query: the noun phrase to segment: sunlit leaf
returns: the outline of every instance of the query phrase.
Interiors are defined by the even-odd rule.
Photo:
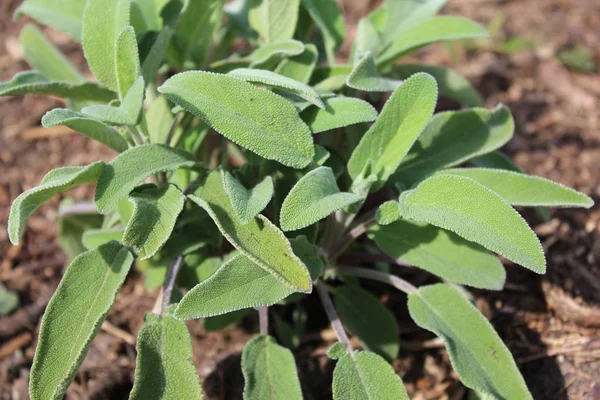
[[[303,53],[305,48],[304,44],[302,42],[291,39],[290,40],[278,41],[272,43],[264,44],[252,52],[249,56],[251,62],[250,67],[258,68],[265,66],[275,65],[285,58],[299,55]]]
[[[315,22],[322,34],[328,61],[332,64],[335,60],[335,54],[344,40],[345,32],[345,25],[343,16],[339,7],[335,0],[302,0],[300,4],[307,10],[311,17]]]
[[[81,37],[82,14],[87,0],[26,0],[20,5],[15,14],[17,17],[24,14],[43,24],[63,32],[67,33],[75,40],[79,41]]]
[[[82,243],[87,250],[92,250],[102,245],[111,241],[116,241],[121,242],[123,235],[123,230],[105,229],[91,229],[84,232],[82,236]]]
[[[260,40],[264,43],[270,43],[278,41],[287,40],[293,38],[297,23],[300,0],[254,0],[248,14],[250,26],[258,33]]]
[[[142,113],[145,88],[145,83],[142,76],[138,76],[119,106],[101,105],[95,105],[84,107],[81,112],[94,118],[113,125],[124,126],[134,126],[138,124],[141,118]]]
[[[299,55],[284,59],[274,71],[279,74],[295,80],[304,84],[308,84],[317,63],[318,57],[318,52],[317,47],[313,44],[307,44],[303,52]]]
[[[367,52],[360,55],[352,71],[348,76],[346,80],[347,86],[358,90],[378,92],[391,92],[397,89],[402,83],[402,81],[383,77],[379,74],[373,58],[370,52]]]
[[[246,189],[243,185],[228,172],[224,172],[223,177],[223,184],[229,198],[233,210],[242,223],[247,223],[254,219],[261,211],[263,211],[272,198],[274,189],[272,178],[268,176],[250,190]]]
[[[324,110],[312,107],[301,113],[302,119],[306,122],[313,133],[317,133],[335,129],[363,122],[370,122],[376,120],[378,115],[376,110],[368,103],[362,100],[355,98],[338,96],[324,99],[325,106]]]
[[[117,37],[115,52],[115,60],[118,92],[123,99],[140,74],[140,63],[136,37],[135,32],[132,26],[128,26],[121,31]]]

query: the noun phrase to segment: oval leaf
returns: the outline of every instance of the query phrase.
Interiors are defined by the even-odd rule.
[[[83,101],[88,100],[102,102],[108,102],[112,100],[116,97],[114,92],[94,82],[88,82],[76,84],[64,81],[53,81],[48,79],[41,73],[37,71],[26,71],[15,74],[11,81],[5,82],[0,82],[0,96],[6,96],[28,94],[38,94],[49,95]]]
[[[409,313],[417,325],[433,332],[445,342],[452,364],[462,383],[478,392],[500,399],[532,399],[532,398],[511,354],[491,325],[481,314],[457,289],[441,284],[422,287],[408,296]]]
[[[153,257],[162,247],[170,236],[174,228],[178,216],[183,209],[185,197],[181,191],[174,185],[170,184],[159,188],[154,186],[131,193],[129,199],[134,206],[132,215],[127,224],[123,237],[123,244],[133,248],[143,260]]]
[[[450,16],[441,16],[429,19],[405,31],[390,43],[380,55],[377,60],[377,64],[382,68],[391,65],[399,58],[423,46],[441,41],[445,41],[465,39],[482,38],[488,37],[487,30],[477,23],[466,18]]]
[[[250,25],[259,35],[262,42],[267,43],[271,43],[276,41],[292,39],[297,25],[300,0],[258,0],[252,2],[252,8],[249,9],[248,18]]]
[[[395,373],[392,367],[381,357],[376,354],[365,351],[359,352],[358,351],[352,354],[347,353],[338,359],[333,375],[333,382],[332,387],[334,400],[363,400],[367,399],[388,400],[409,400],[409,399],[401,379]]]
[[[307,44],[303,52],[296,56],[284,59],[276,68],[275,72],[281,75],[285,76],[301,83],[308,84],[317,63],[318,57],[318,52],[317,47],[313,44]]]
[[[332,213],[345,207],[363,200],[363,197],[353,193],[343,193],[339,191],[333,172],[330,167],[319,167],[303,176],[290,191],[283,202],[280,214],[280,226],[284,231],[297,230],[308,226],[326,217]]]
[[[198,164],[190,154],[182,150],[169,148],[168,146],[156,144],[150,144],[135,147],[121,154],[109,164],[105,168],[99,178],[95,196],[96,206],[101,213],[105,213],[114,209],[119,201],[123,199],[142,181],[153,174],[163,171],[171,171],[180,168],[191,168]]]
[[[269,66],[274,65],[287,57],[300,55],[304,51],[305,47],[302,42],[295,40],[286,40],[284,41],[279,41],[263,45],[252,52],[249,56],[251,62],[250,67]]]
[[[380,92],[390,92],[396,90],[402,83],[402,81],[383,77],[379,75],[375,62],[370,52],[366,52],[359,57],[358,61],[351,72],[346,79],[346,85],[352,88],[365,91]]]
[[[496,257],[477,244],[466,240],[452,232],[441,229],[429,224],[405,220],[399,220],[387,226],[375,226],[369,235],[384,253],[393,258],[402,260],[432,273],[448,281],[484,289],[499,290],[503,288],[506,277],[506,273],[502,264]]]
[[[312,282],[307,268],[299,258],[293,254],[290,243],[283,233],[265,217],[260,214],[247,224],[242,224],[237,218],[232,208],[222,183],[221,173],[217,170],[210,173],[203,185],[189,198],[205,209],[214,221],[225,238],[238,250],[255,263],[269,272],[289,287],[298,291],[308,293],[312,291]]]
[[[324,110],[312,107],[301,113],[302,119],[307,123],[313,134],[347,126],[363,122],[370,122],[376,120],[378,115],[377,112],[369,103],[359,99],[341,96],[324,99],[325,106]]]
[[[244,225],[254,219],[259,213],[265,209],[273,196],[274,188],[271,176],[266,177],[252,189],[248,190],[236,179],[228,172],[223,172],[223,185],[231,203],[232,208],[236,215]]]
[[[502,146],[512,138],[514,130],[514,121],[510,112],[505,106],[501,105],[492,110],[476,109],[444,112],[436,114],[427,125],[416,143],[392,177],[393,182],[400,182],[408,188],[439,169],[458,165],[470,159],[492,151]]]
[[[245,382],[243,395],[245,400],[302,400],[302,393],[293,355],[291,351],[277,344],[271,336],[257,335],[245,345],[242,355],[241,364]]]
[[[180,302],[175,312],[175,317],[183,319],[192,319],[209,317],[228,313],[234,311],[253,307],[270,306],[285,298],[295,291],[284,284],[270,273],[257,265],[243,255],[237,255],[223,265],[210,277],[197,285],[188,292]]]
[[[65,109],[53,109],[44,115],[41,122],[43,127],[48,128],[60,125],[66,126],[88,137],[106,145],[116,151],[121,152],[127,150],[128,146],[126,141],[117,131],[98,120],[89,117],[81,113]]]
[[[65,392],[75,375],[116,296],[117,292],[123,283],[133,261],[133,257],[129,250],[118,243],[113,241],[77,256],[69,266],[46,309],[40,325],[39,339],[30,376],[30,395],[32,400],[62,399]]]
[[[265,158],[275,160],[285,165],[297,168],[302,168],[309,164],[314,155],[314,147],[310,131],[299,117],[293,105],[279,96],[233,77],[206,72],[194,71],[177,74],[165,82],[159,89],[168,99],[203,119],[206,123],[229,139]]]
[[[397,357],[399,349],[399,327],[393,314],[382,304],[380,300],[367,291],[352,285],[337,286],[333,291],[336,309],[343,324],[352,334],[358,337],[365,348],[381,356],[390,363]]]
[[[146,317],[146,323],[138,335],[136,346],[137,354],[134,384],[130,396],[131,400],[187,399],[194,400],[201,400],[203,397],[199,378],[192,360],[193,356],[192,345],[189,333],[185,323],[176,319],[169,315],[162,317],[149,313]]]
[[[399,200],[402,217],[427,222],[431,224],[454,232],[465,239],[475,242],[537,273],[544,273],[546,268],[543,250],[537,237],[524,220],[508,203],[497,194],[472,179],[454,175],[434,175],[421,183],[413,190],[403,192]]]
[[[378,181],[371,190],[373,191],[381,187],[398,167],[426,125],[433,113],[437,99],[437,89],[435,79],[429,75],[421,73],[409,78],[395,91],[384,106],[382,111],[377,120],[366,133],[352,154],[348,164],[348,172],[353,179],[357,179],[370,162],[373,163],[369,174],[377,175]]]
[[[589,208],[593,206],[594,202],[589,196],[550,180],[535,176],[531,176],[521,173],[498,169],[476,168],[468,168],[466,169],[452,169],[440,171],[440,174],[447,174],[466,177],[474,180],[498,194],[511,205],[531,207],[535,206],[556,207],[578,207]]]
[[[16,245],[19,241],[22,235],[27,220],[32,213],[45,202],[56,194],[70,189],[78,185],[97,181],[105,165],[103,161],[98,161],[87,166],[77,167],[64,167],[55,169],[46,174],[38,187],[28,190],[17,197],[14,201],[11,206],[8,223],[8,232],[11,243]]]
[[[309,86],[271,71],[258,69],[239,68],[229,72],[229,75],[236,77],[249,82],[261,84],[277,88],[291,92],[306,100],[324,110],[325,106],[315,90]]]
[[[117,37],[129,23],[131,0],[88,0],[83,15],[82,41],[83,51],[89,67],[96,78],[112,90],[118,90],[117,77],[117,68],[115,60],[117,41]]]
[[[135,81],[140,74],[140,64],[138,47],[135,32],[133,26],[128,26],[119,33],[116,40],[115,56],[117,83],[118,91],[123,99]]]

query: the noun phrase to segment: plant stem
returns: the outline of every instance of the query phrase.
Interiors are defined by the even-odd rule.
[[[356,253],[345,253],[338,258],[341,263],[350,263],[352,264],[366,262],[377,262],[379,261],[383,262],[392,263],[399,266],[406,267],[413,267],[413,265],[399,258],[391,257],[385,254]]]
[[[268,316],[268,308],[266,307],[260,307],[258,308],[259,318],[260,334],[265,336],[268,335],[268,329],[269,325]]]
[[[345,267],[336,267],[332,268],[334,272],[344,275],[354,276],[379,281],[391,285],[407,294],[415,293],[418,289],[410,283],[394,275],[387,273],[373,270],[365,268],[344,266]]]
[[[160,313],[161,316],[164,316],[170,303],[171,298],[175,280],[183,261],[183,257],[179,256],[171,263],[167,271],[165,279],[163,286],[162,299]]]
[[[356,225],[339,241],[338,244],[330,254],[330,259],[332,263],[346,250],[349,245],[359,237],[363,235],[372,225],[376,223],[375,214],[374,210],[365,215],[357,221]]]
[[[178,123],[179,121],[179,117],[181,113],[177,113],[174,117],[173,120],[166,137],[165,142],[166,145],[169,146],[171,145],[171,141]]]
[[[330,321],[332,327],[337,337],[339,342],[343,343],[346,347],[349,353],[354,357],[352,351],[352,346],[336,311],[333,303],[328,293],[327,289],[323,283],[319,281],[315,284],[316,288],[324,307],[326,313]]]

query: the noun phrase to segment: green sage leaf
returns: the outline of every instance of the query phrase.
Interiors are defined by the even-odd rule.
[[[8,223],[9,240],[16,245],[19,241],[22,235],[27,220],[32,213],[45,202],[56,194],[70,189],[78,185],[97,181],[105,165],[103,161],[98,161],[87,166],[77,167],[64,167],[55,169],[46,174],[38,186],[23,193],[16,198],[11,206]]]
[[[249,11],[248,18],[251,27],[258,33],[260,40],[264,43],[271,43],[277,41],[292,39],[297,26],[300,0],[256,0],[252,2],[252,6]]]
[[[304,44],[302,42],[295,40],[285,40],[271,43],[265,44],[253,51],[249,56],[251,62],[250,67],[257,67],[274,65],[287,57],[297,56],[303,53],[305,48]]]
[[[328,167],[319,167],[303,176],[291,190],[283,202],[280,213],[280,226],[284,231],[297,230],[308,226],[326,217],[332,213],[345,207],[363,200],[363,197],[353,193],[348,193],[340,192],[338,187],[332,170]]]
[[[467,240],[475,242],[537,273],[544,273],[546,268],[543,250],[539,240],[521,216],[499,195],[472,179],[453,175],[435,175],[420,183],[414,190],[406,191],[401,194],[399,202],[402,217],[428,223],[454,232]]]
[[[393,175],[392,180],[401,183],[408,188],[439,169],[458,165],[470,159],[492,151],[502,146],[512,138],[514,130],[514,121],[509,110],[501,105],[492,110],[478,109],[443,112],[435,115],[430,121],[416,143]]]
[[[367,399],[388,400],[407,400],[409,399],[401,379],[395,373],[392,367],[381,357],[376,354],[366,351],[357,351],[352,354],[347,353],[339,358],[333,374],[333,382],[332,387],[334,400],[363,400]]]
[[[375,121],[378,115],[377,112],[368,102],[355,98],[339,96],[324,99],[325,107],[324,111],[318,108],[309,108],[301,113],[302,119],[307,123],[313,134],[343,127],[363,122],[368,122]]]
[[[117,77],[117,64],[115,59],[118,35],[129,25],[130,9],[131,0],[88,0],[83,15],[82,40],[83,51],[90,69],[97,79],[115,92],[118,88]]]
[[[237,218],[232,208],[222,182],[221,173],[218,171],[214,171],[208,175],[205,183],[190,198],[207,211],[216,224],[223,235],[234,247],[255,263],[269,272],[286,285],[295,290],[307,293],[311,292],[312,284],[308,270],[299,258],[293,254],[290,243],[281,231],[265,217],[260,214],[247,224],[243,224]]]
[[[84,232],[81,239],[82,243],[86,250],[92,250],[98,247],[111,241],[116,241],[121,242],[123,235],[123,230],[105,229],[91,229]]]
[[[301,4],[308,12],[312,19],[318,27],[322,34],[326,53],[328,61],[333,64],[335,60],[335,55],[344,40],[345,34],[345,25],[342,13],[338,5],[335,0],[302,0]]]
[[[60,125],[66,126],[92,139],[104,144],[109,147],[118,152],[122,152],[128,149],[128,145],[126,141],[117,131],[98,120],[92,118],[80,113],[66,109],[53,109],[44,115],[41,122],[43,127],[48,128]]]
[[[521,173],[498,169],[476,168],[468,168],[464,169],[453,169],[443,170],[438,174],[447,174],[461,176],[473,179],[498,194],[511,205],[531,207],[538,206],[561,208],[566,207],[578,207],[589,208],[593,206],[594,202],[589,196],[550,180],[536,176],[532,176]]]
[[[357,286],[349,285],[336,287],[333,291],[336,309],[343,324],[352,334],[358,337],[365,348],[379,355],[390,363],[397,357],[399,349],[399,327],[393,314],[373,295]]]
[[[314,147],[310,131],[299,117],[294,107],[281,97],[238,79],[225,75],[196,71],[177,74],[165,82],[159,89],[168,99],[203,119],[206,123],[229,139],[265,158],[275,160],[285,165],[297,168],[302,168],[309,164],[314,155]]]
[[[466,240],[452,232],[424,223],[406,220],[399,220],[385,226],[374,226],[368,236],[375,241],[380,249],[388,256],[402,260],[436,275],[446,280],[483,289],[499,290],[503,288],[506,277],[506,273],[502,264],[495,256],[477,244]]]
[[[244,80],[250,82],[269,86],[293,93],[315,105],[320,108],[324,109],[325,105],[315,90],[309,86],[296,81],[292,79],[267,70],[243,68],[239,68],[227,73],[230,75]]]
[[[139,123],[142,115],[145,90],[145,83],[142,76],[138,76],[121,103],[118,107],[106,105],[95,105],[84,107],[82,110],[83,113],[102,121],[113,125],[124,126],[134,126]]]
[[[241,364],[245,382],[243,396],[245,400],[278,400],[282,399],[299,400],[303,398],[293,355],[291,351],[277,344],[271,336],[257,335],[247,343],[243,350]]]
[[[308,84],[318,61],[318,52],[317,47],[313,44],[307,44],[303,52],[299,55],[284,59],[277,67],[274,72],[304,84]]]
[[[439,16],[425,21],[406,30],[389,44],[378,56],[377,63],[381,68],[391,65],[399,58],[417,49],[426,45],[442,41],[479,38],[489,37],[487,31],[479,24],[466,18],[449,16]]]
[[[447,2],[447,0],[428,0],[424,1],[418,0],[406,0],[402,1],[386,0],[380,8],[385,11],[385,20],[381,30],[382,37],[385,45],[402,36],[403,32],[432,18]]]
[[[79,41],[81,37],[82,14],[87,0],[26,0],[20,5],[15,14],[18,18],[22,13],[45,25],[57,30],[68,33],[74,40]]]
[[[244,225],[254,219],[259,213],[263,211],[271,200],[274,190],[273,181],[270,175],[266,177],[252,189],[248,190],[236,179],[228,172],[224,172],[223,177],[223,185],[231,203],[232,208],[236,215]]]
[[[75,67],[44,35],[35,25],[28,24],[20,31],[19,40],[23,49],[24,57],[27,62],[33,68],[39,71],[50,80],[66,82],[77,84],[85,83],[85,79]]]
[[[32,400],[62,399],[65,392],[74,377],[117,294],[133,262],[133,256],[128,249],[116,242],[110,242],[96,249],[83,253],[74,259],[67,269],[57,289],[46,309],[40,325],[39,339],[30,376],[30,395]]]
[[[284,284],[263,268],[257,265],[246,257],[240,254],[225,263],[210,277],[197,285],[188,292],[179,303],[174,316],[183,319],[192,319],[208,317],[225,314],[234,311],[253,307],[270,306],[285,298],[294,292],[290,287]]]
[[[94,82],[75,83],[51,80],[38,71],[25,71],[17,73],[9,82],[0,82],[0,96],[7,96],[27,94],[38,94],[49,95],[84,101],[88,100],[92,101],[107,102],[116,98],[115,93],[108,89]]]
[[[402,83],[402,81],[383,77],[378,73],[374,58],[369,51],[359,56],[358,60],[353,69],[346,79],[346,85],[352,88],[365,91],[380,92],[390,92],[396,90]]]
[[[410,315],[419,326],[435,333],[445,342],[453,367],[464,385],[493,398],[533,399],[532,398],[511,354],[491,325],[471,303],[456,289],[443,284],[424,286],[408,296],[408,304]]]
[[[130,396],[131,400],[187,399],[196,400],[201,400],[203,396],[199,378],[193,363],[193,353],[191,339],[187,327],[184,322],[176,319],[169,315],[161,317],[149,313],[146,317],[146,323],[139,333],[136,346],[137,354],[134,384]]]
[[[198,164],[189,153],[163,145],[155,144],[150,144],[135,147],[123,152],[109,164],[105,168],[99,178],[96,190],[95,199],[98,210],[103,213],[113,210],[119,201],[123,199],[142,181],[153,174],[163,171],[171,171],[181,168],[192,168]]]
[[[142,63],[141,72],[145,82],[149,83],[156,81],[156,75],[164,60],[168,49],[174,34],[173,29],[166,27],[161,30],[156,39]]]
[[[319,247],[309,242],[309,241],[305,235],[300,235],[290,240],[290,241],[294,254],[301,259],[308,269],[312,280],[315,281],[320,277],[325,267],[325,263],[323,257],[319,253]]]
[[[163,246],[173,231],[178,216],[183,209],[185,197],[181,191],[174,185],[170,184],[159,188],[154,186],[131,193],[129,199],[134,206],[133,213],[125,229],[123,236],[123,244],[133,248],[143,260],[153,257]]]
[[[421,73],[409,78],[395,91],[384,106],[382,111],[377,120],[365,134],[352,154],[348,164],[348,172],[353,179],[357,179],[372,160],[372,165],[368,174],[374,174],[378,176],[378,181],[371,190],[376,190],[381,187],[398,167],[432,116],[437,100],[437,91],[435,79],[427,74]]]
[[[135,32],[132,26],[127,26],[119,33],[116,40],[115,55],[116,72],[118,92],[123,99],[140,74],[141,69],[140,64],[139,54]]]

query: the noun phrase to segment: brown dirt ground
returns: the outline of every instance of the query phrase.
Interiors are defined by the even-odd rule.
[[[560,50],[580,44],[594,50],[594,62],[600,61],[600,2],[593,0],[452,0],[444,12],[467,16],[485,24],[502,14],[507,20],[491,45],[477,44],[475,52],[463,45],[443,45],[428,47],[416,56],[421,61],[452,66],[474,81],[490,107],[501,102],[512,108],[516,121],[516,135],[506,150],[525,171],[559,181],[591,195],[598,202],[600,195],[600,75],[569,72],[555,57]],[[476,292],[478,307],[488,316],[514,355],[535,399],[600,399],[600,211],[597,206],[591,210],[553,210],[550,222],[543,222],[533,212],[524,214],[538,233],[547,252],[548,272],[543,278],[509,264],[506,289],[502,292]],[[82,165],[96,159],[110,160],[115,154],[100,145],[61,129],[39,130],[40,117],[51,108],[61,106],[60,100],[36,96],[0,98],[0,282],[19,293],[22,307],[10,316],[0,317],[0,399],[27,399],[28,372],[35,349],[39,318],[59,279],[66,260],[56,242],[55,216],[58,198],[48,203],[30,219],[23,246],[13,247],[7,242],[6,227],[9,203],[21,192],[36,185],[48,170],[63,165]],[[142,325],[143,314],[151,310],[157,293],[146,293],[138,273],[131,274],[108,317],[109,324],[100,332],[66,396],[70,399],[125,399],[132,384],[135,350],[132,341]],[[448,356],[434,337],[417,329],[407,316],[405,296],[376,285],[372,287],[400,318],[402,352],[394,365],[414,399],[462,399],[466,393],[449,366]],[[208,399],[240,399],[243,382],[239,365],[241,348],[257,329],[255,317],[249,317],[238,326],[207,334],[198,321],[189,324],[194,344],[194,356]],[[316,303],[316,321],[310,327],[310,333],[295,352],[306,399],[331,399],[329,384],[333,368],[324,351],[335,339]],[[20,1],[4,0],[0,6],[0,82],[27,67],[20,57],[17,36],[23,22],[14,22],[11,15]],[[341,1],[352,34],[357,19],[377,2],[345,0]],[[66,36],[48,31],[49,36],[82,66],[82,58]],[[532,43],[528,48],[510,53],[501,50],[502,41],[512,38]],[[430,282],[432,278],[418,271],[402,272],[415,284]],[[91,199],[93,187],[81,187],[70,194],[77,199]],[[456,106],[443,102],[441,108]]]

